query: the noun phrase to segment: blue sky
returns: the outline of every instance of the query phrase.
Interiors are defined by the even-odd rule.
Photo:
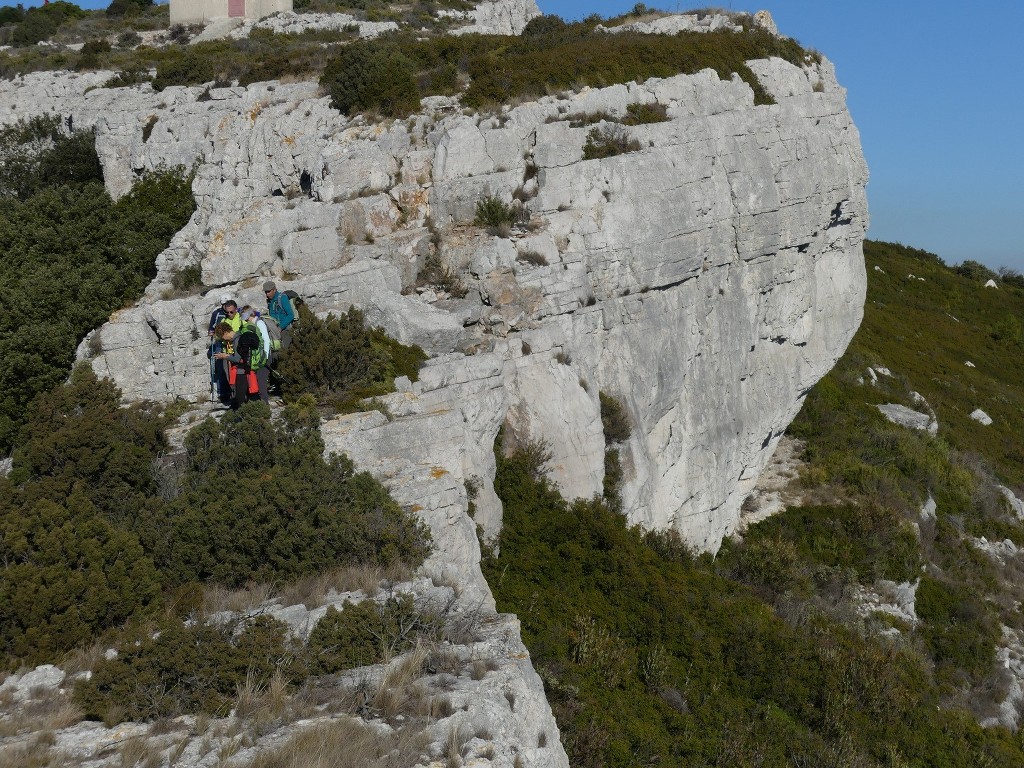
[[[740,11],[770,10],[781,32],[823,53],[836,64],[839,82],[848,89],[848,105],[859,130],[871,175],[868,191],[871,219],[870,238],[900,242],[937,253],[950,263],[974,258],[995,268],[1004,264],[1024,272],[1024,67],[1020,38],[1024,23],[1024,0],[1003,0],[973,3],[914,0],[765,0],[761,6],[721,0],[714,4]],[[574,19],[590,13],[613,16],[631,8],[634,2],[538,0],[543,11]],[[691,6],[647,2],[665,10],[685,10]]]
[[[1020,54],[1020,32],[1024,27],[1024,0],[988,0],[969,4],[947,0],[856,0],[765,0],[764,5],[748,5],[742,0],[717,0],[720,6],[749,11],[765,8],[772,13],[781,32],[821,51],[836,64],[839,80],[848,90],[848,104],[860,132],[871,175],[868,191],[871,219],[870,238],[900,242],[935,252],[951,263],[973,258],[994,267],[1006,265],[1024,272],[1024,63]],[[538,0],[542,11],[573,19],[592,13],[613,16],[630,9],[636,0]],[[648,2],[652,6],[675,11],[693,7],[687,4]],[[105,0],[85,0],[82,7],[105,7]]]

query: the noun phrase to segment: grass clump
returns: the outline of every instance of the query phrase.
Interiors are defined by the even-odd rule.
[[[416,284],[420,286],[431,286],[447,293],[456,298],[464,298],[468,293],[468,288],[459,275],[447,266],[437,254],[433,253],[425,259],[424,265],[418,274]]]
[[[632,137],[619,125],[603,125],[589,131],[583,149],[583,157],[587,160],[611,157],[625,153],[638,151],[642,148],[640,142]]]

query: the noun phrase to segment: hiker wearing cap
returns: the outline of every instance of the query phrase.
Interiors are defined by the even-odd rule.
[[[219,362],[218,354],[226,351],[223,341],[215,337],[215,328],[222,321],[239,322],[233,319],[237,316],[237,305],[228,294],[220,296],[220,305],[212,312],[208,328],[208,334],[211,343],[208,349],[208,357],[210,358],[211,396],[215,387],[219,401],[223,405],[230,405],[232,400],[233,392],[228,380],[228,369],[226,365]]]
[[[287,349],[291,340],[291,332],[289,327],[295,320],[295,312],[287,295],[277,290],[276,285],[273,281],[268,281],[263,284],[263,289],[267,299],[269,315],[279,324],[281,331],[281,344],[282,350]]]
[[[225,361],[229,368],[229,381],[235,389],[231,407],[236,410],[247,401],[257,397],[268,404],[266,362],[263,341],[256,326],[252,323],[242,322],[239,331],[235,332],[227,321],[222,321],[215,329],[215,337],[232,346],[232,351],[218,353],[215,357]]]

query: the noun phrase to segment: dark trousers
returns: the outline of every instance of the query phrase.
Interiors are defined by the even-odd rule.
[[[224,404],[230,403],[233,397],[233,389],[229,383],[228,375],[229,363],[225,360],[213,360],[212,369],[212,375],[218,400]],[[214,340],[210,350],[211,356],[224,351],[223,341]]]
[[[269,369],[265,366],[255,371],[258,388],[258,392],[254,394],[249,394],[248,372],[239,365],[236,370],[232,410],[238,410],[246,401],[259,399],[269,405],[268,385],[269,375]]]

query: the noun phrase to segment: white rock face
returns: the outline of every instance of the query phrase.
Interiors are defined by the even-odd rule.
[[[649,21],[632,23],[608,27],[597,25],[596,30],[614,34],[626,32],[633,32],[643,34],[653,34],[674,35],[680,32],[706,32],[724,30],[736,32],[741,31],[742,27],[734,22],[729,14],[719,14],[715,13],[701,17],[696,14],[671,14]]]
[[[971,412],[970,418],[985,426],[991,425],[993,422],[990,416],[986,412],[979,408]]]
[[[906,427],[929,432],[929,434],[937,434],[938,428],[938,423],[931,415],[919,412],[899,404],[881,404],[876,406],[890,422]]]
[[[129,399],[199,398],[207,393],[206,322],[222,292],[262,307],[261,282],[272,275],[281,289],[295,288],[318,315],[356,307],[402,342],[421,344],[432,356],[417,381],[384,398],[391,418],[375,412],[338,417],[322,427],[329,451],[346,451],[429,524],[438,548],[424,568],[451,578],[486,609],[493,601],[480,572],[476,525],[490,535],[500,530],[501,506],[493,490],[495,436],[503,423],[510,441],[547,440],[552,478],[568,498],[601,492],[605,444],[600,421],[599,391],[619,398],[631,418],[632,436],[621,446],[624,512],[632,523],[677,529],[693,544],[712,551],[738,525],[740,507],[809,389],[840,358],[861,320],[866,281],[861,245],[867,225],[865,166],[857,133],[830,64],[804,68],[771,59],[749,63],[778,104],[754,107],[752,90],[737,77],[721,82],[713,71],[546,98],[508,110],[499,119],[464,116],[450,98],[424,99],[424,112],[407,121],[372,126],[340,116],[312,83],[262,83],[243,88],[93,89],[112,74],[36,74],[0,83],[0,123],[47,111],[71,117],[76,126],[94,128],[109,192],[122,196],[140,172],[164,165],[196,166],[197,212],[158,259],[158,275],[139,304],[118,312],[79,349],[99,374],[111,377]],[[634,102],[664,104],[670,120],[625,129],[642,150],[601,160],[581,160],[587,130],[557,118],[596,109],[620,115]],[[488,195],[509,201],[520,186],[533,223],[501,239],[472,226],[477,201]],[[436,253],[469,289],[465,297],[410,289],[429,254]],[[166,293],[175,270],[198,263],[209,294],[173,297]],[[536,765],[564,765],[563,752]]]
[[[1000,485],[998,488],[1008,503],[1011,509],[1018,518],[1024,520],[1024,501],[1018,498],[1014,492],[1009,488]]]
[[[494,2],[482,2],[465,15],[474,22],[470,25],[451,30],[456,35],[475,33],[480,34],[505,35],[519,35],[531,19],[542,14],[535,0],[494,0]]]
[[[298,13],[291,11],[284,11],[258,20],[247,20],[232,31],[229,36],[236,39],[247,37],[253,29],[263,29],[279,34],[300,34],[316,30],[333,31],[346,31],[354,28],[359,38],[371,39],[387,32],[397,30],[400,26],[394,21],[381,22],[361,21],[349,14],[337,13]]]
[[[47,664],[35,668],[22,674],[11,675],[0,684],[0,695],[10,696],[16,700],[28,699],[35,691],[53,691],[59,688],[65,677],[65,673],[59,668],[51,664]]]

